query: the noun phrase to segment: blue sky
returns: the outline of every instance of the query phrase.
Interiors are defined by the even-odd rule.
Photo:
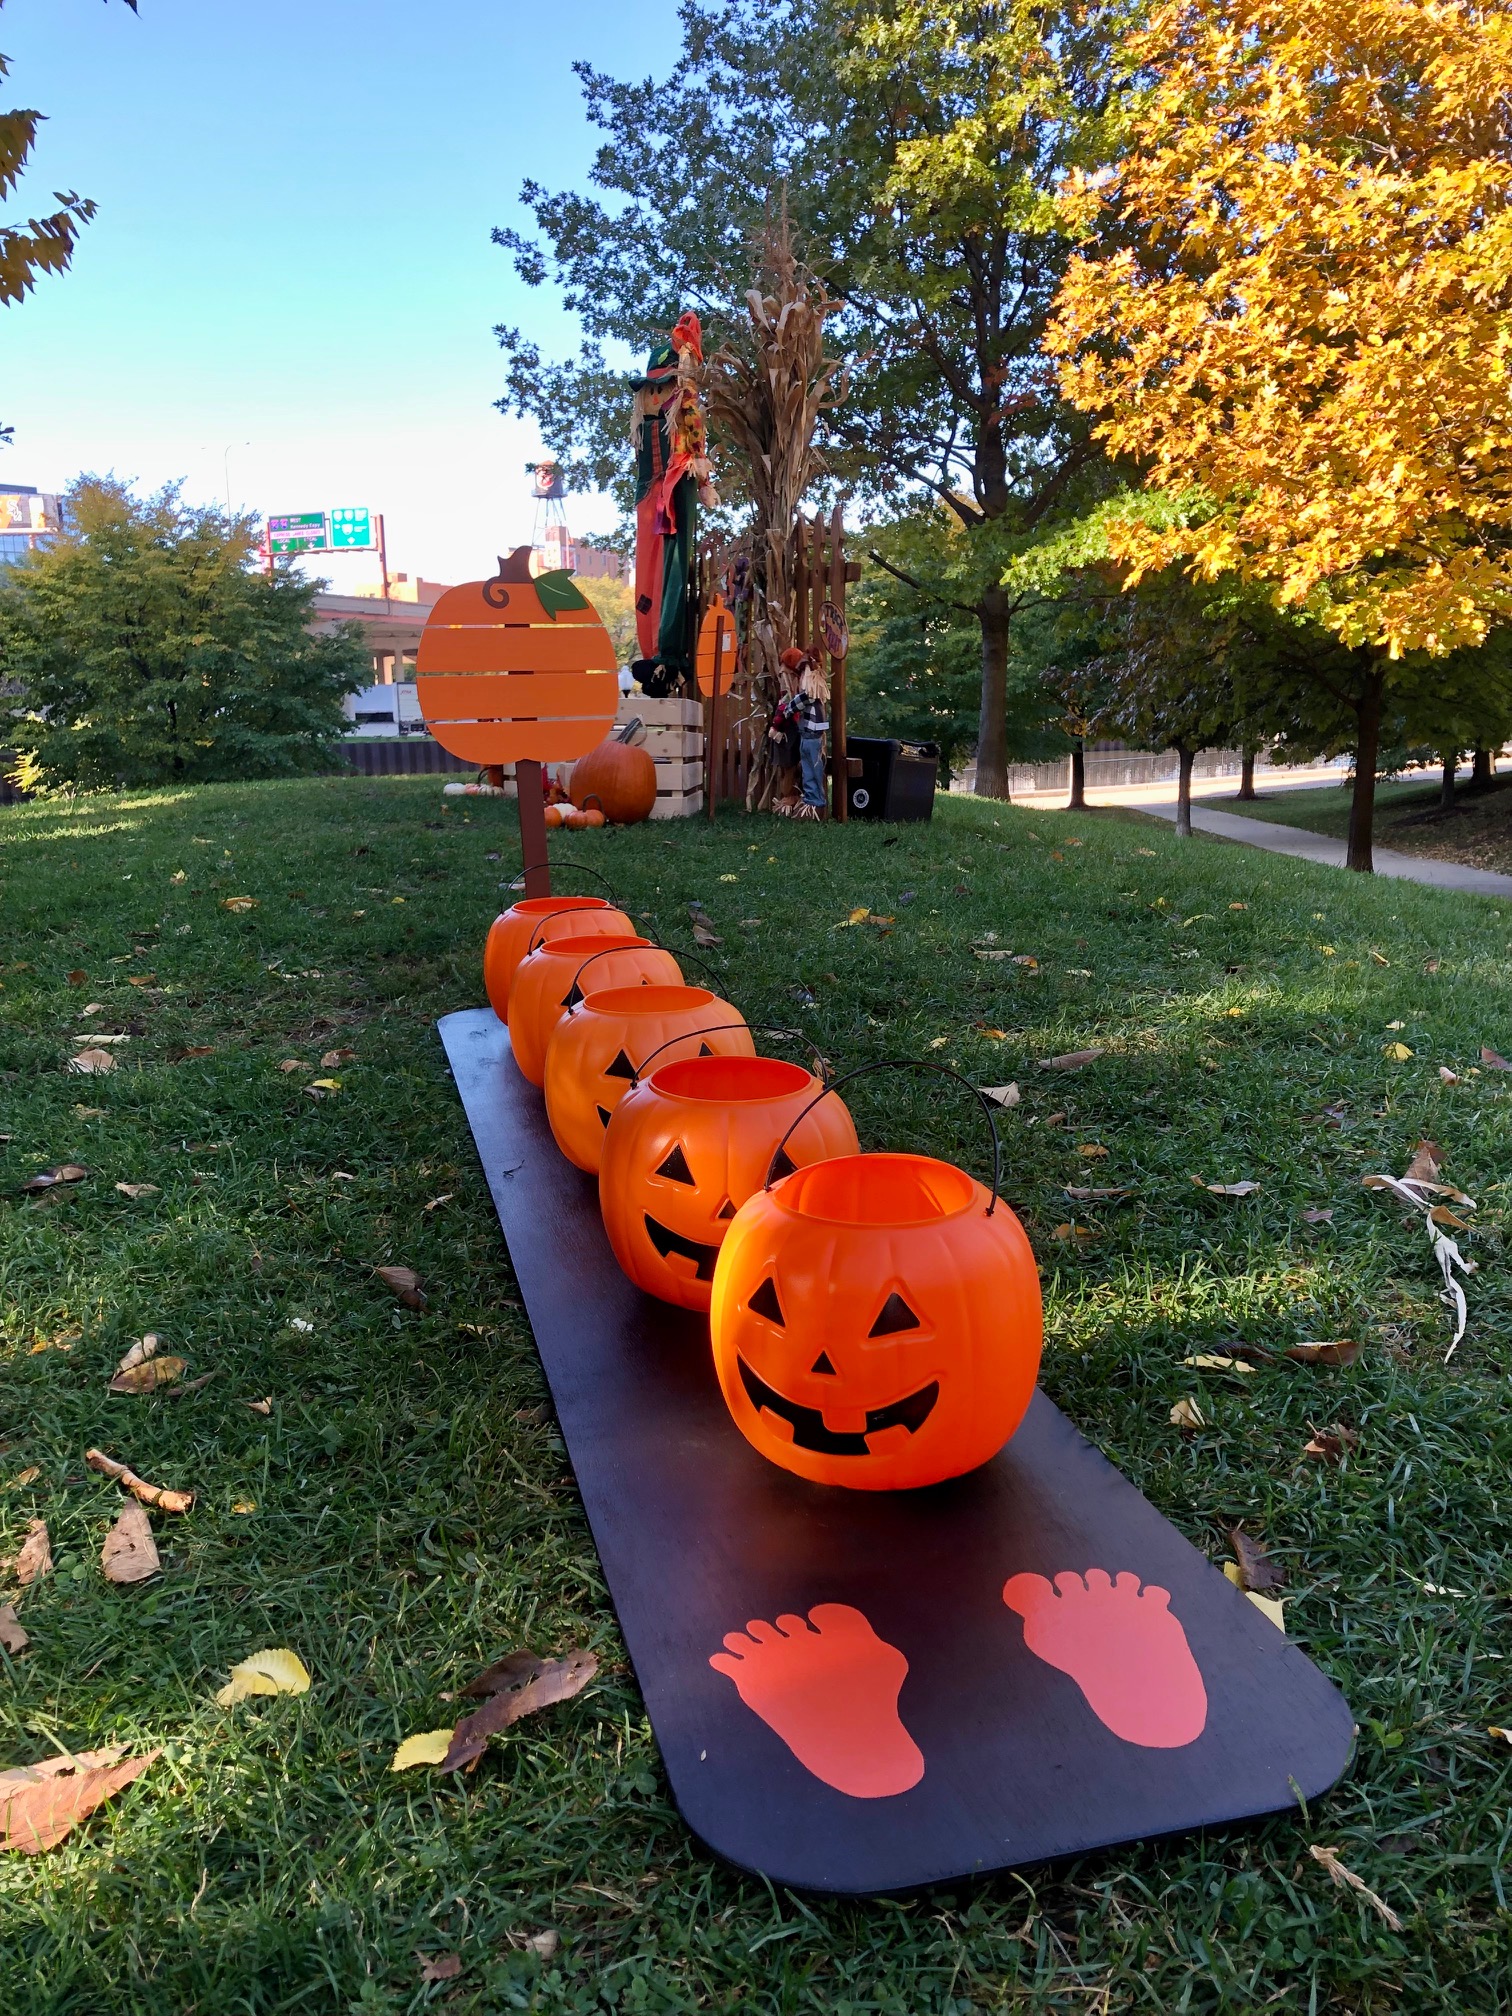
[[[193,497],[224,497],[227,444],[233,502],[263,512],[364,504],[386,513],[390,568],[452,581],[490,571],[494,555],[531,534],[524,464],[539,446],[531,430],[491,409],[504,380],[493,324],[519,321],[554,355],[571,350],[575,333],[548,291],[523,289],[489,227],[521,219],[516,199],[522,177],[582,184],[594,147],[570,64],[580,56],[623,76],[663,66],[676,29],[639,0],[577,0],[566,8],[451,0],[142,0],[139,20],[116,0],[4,0],[0,44],[12,63],[0,104],[36,106],[48,115],[33,163],[6,213],[35,214],[59,187],[99,202],[67,275],[43,279],[22,304],[0,310],[0,418],[15,425],[15,445],[0,456],[0,480],[58,488],[84,467],[156,483],[183,476]],[[376,572],[368,555],[322,563],[337,588]],[[568,505],[581,530],[612,523],[606,501]]]

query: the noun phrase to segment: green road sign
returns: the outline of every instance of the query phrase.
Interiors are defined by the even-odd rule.
[[[372,550],[376,545],[370,511],[364,507],[338,507],[330,512],[331,546],[333,550]]]
[[[273,555],[288,555],[327,550],[332,543],[328,535],[327,518],[325,512],[303,512],[288,514],[270,515],[267,521],[268,548]]]

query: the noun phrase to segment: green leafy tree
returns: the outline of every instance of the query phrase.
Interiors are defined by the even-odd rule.
[[[57,210],[21,223],[0,218],[0,306],[19,302],[41,274],[62,272],[70,262],[79,229],[95,214],[96,204],[74,192],[55,191]],[[0,202],[13,194],[30,157],[44,115],[32,108],[0,112]],[[9,74],[8,60],[0,53],[0,80]],[[0,442],[9,441],[12,429],[0,425]],[[135,13],[138,0],[126,0],[126,4]]]
[[[271,578],[254,569],[258,548],[254,520],[184,503],[175,484],[142,501],[117,481],[83,476],[67,494],[67,534],[0,577],[0,672],[8,715],[0,740],[21,754],[22,778],[33,785],[127,786],[271,776],[318,769],[344,725],[340,699],[370,676],[369,654],[354,625],[317,637],[309,628],[318,585],[282,570]]]
[[[607,343],[641,348],[682,307],[696,307],[722,341],[749,280],[750,244],[767,209],[784,200],[807,261],[846,307],[826,329],[851,366],[849,397],[830,414],[822,446],[835,479],[886,511],[933,494],[966,534],[956,584],[978,634],[977,790],[992,796],[1006,792],[1013,620],[1027,604],[1001,585],[1006,564],[1107,478],[1087,423],[1062,400],[1038,346],[1069,253],[1056,190],[1065,171],[1108,158],[1120,118],[1115,50],[1133,0],[1079,0],[1069,5],[973,0],[948,12],[934,0],[735,0],[706,10],[690,1],[682,11],[683,48],[666,83],[622,83],[580,65],[589,118],[605,132],[589,194],[525,185],[537,232],[496,231],[527,283],[553,278],[583,326],[586,347],[573,365],[552,365],[513,328],[497,332],[510,360],[503,408],[531,416],[580,481],[623,477],[627,393],[606,366]],[[899,580],[928,600],[928,584],[900,571]]]

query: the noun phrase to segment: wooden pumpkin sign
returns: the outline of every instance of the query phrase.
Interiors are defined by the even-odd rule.
[[[421,636],[417,656],[417,698],[428,728],[439,745],[464,761],[492,769],[514,762],[527,894],[533,897],[549,894],[540,763],[574,760],[598,745],[613,723],[619,699],[615,650],[601,619],[564,570],[531,577],[529,547],[521,547],[500,564],[497,576],[450,589],[434,605]]]
[[[705,698],[729,693],[734,676],[737,652],[735,617],[717,592],[708,605],[700,623],[695,662],[698,690]]]

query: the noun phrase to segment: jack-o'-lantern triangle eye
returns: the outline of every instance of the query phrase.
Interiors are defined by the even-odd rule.
[[[610,1112],[600,1105],[595,1107],[596,1112],[603,1127],[607,1129],[611,1116]]]
[[[822,1352],[811,1368],[812,1373],[833,1376],[837,1376],[833,1365],[827,1353]]]
[[[750,1310],[781,1327],[785,1327],[785,1321],[777,1295],[774,1280],[769,1276],[760,1285],[751,1297],[748,1305]]]
[[[920,1327],[920,1320],[896,1291],[889,1296],[869,1333],[871,1337],[882,1336]]]
[[[707,1043],[701,1043],[698,1054],[701,1057],[708,1057],[715,1054]]]
[[[575,981],[569,993],[564,999],[562,1005],[570,1009],[579,1003],[585,998],[582,991]]]
[[[784,1149],[779,1148],[770,1170],[770,1180],[775,1181],[795,1173],[797,1166]]]
[[[635,1067],[622,1048],[605,1068],[604,1075],[618,1077],[630,1080],[636,1076]]]
[[[680,1145],[674,1147],[655,1173],[671,1180],[696,1188],[695,1180]]]

